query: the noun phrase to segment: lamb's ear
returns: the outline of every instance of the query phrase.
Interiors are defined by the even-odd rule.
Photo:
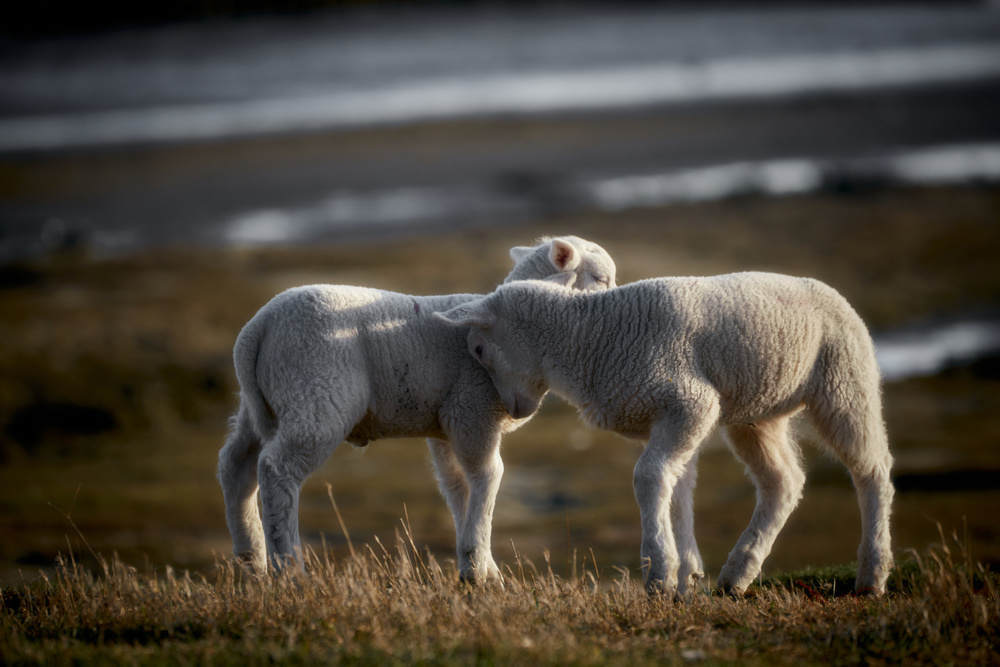
[[[552,240],[549,255],[551,263],[559,272],[574,271],[580,263],[581,259],[580,254],[574,245],[563,239],[556,238]]]
[[[543,281],[569,288],[575,283],[577,277],[574,272],[563,272],[551,275],[543,279]]]
[[[532,247],[519,246],[511,248],[509,253],[511,258],[516,264],[522,261],[532,254],[536,249]]]
[[[496,320],[496,316],[490,308],[485,297],[465,303],[443,312],[435,312],[434,317],[455,327],[472,326],[485,328],[493,325]]]

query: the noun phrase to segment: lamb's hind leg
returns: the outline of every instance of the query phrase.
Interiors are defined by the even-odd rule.
[[[226,520],[232,537],[234,554],[248,563],[259,573],[266,572],[266,547],[262,524],[257,505],[258,486],[257,471],[257,460],[262,443],[253,431],[246,409],[242,407],[233,420],[232,429],[224,446],[220,449],[217,475],[222,488],[226,509]]]
[[[733,452],[745,465],[757,489],[757,502],[751,521],[732,551],[719,576],[718,585],[724,592],[741,593],[756,577],[778,534],[801,497],[805,481],[798,450],[789,437],[789,416],[784,416],[752,424],[728,425],[725,430],[726,438]]]
[[[464,473],[455,455],[451,443],[432,438],[427,441],[431,453],[436,479],[441,493],[445,499],[453,518],[457,537],[462,529],[465,519],[469,498],[469,486]]]
[[[873,392],[868,404],[855,411],[831,409],[833,401],[819,403],[810,413],[819,432],[849,470],[856,490],[861,513],[862,537],[858,552],[857,593],[880,594],[884,592],[893,562],[890,534],[890,516],[894,490],[890,477],[892,462],[877,393]]]
[[[292,428],[283,425],[273,437],[265,443],[258,461],[258,475],[260,487],[264,532],[269,560],[276,569],[281,569],[291,561],[301,570],[303,558],[298,527],[298,509],[301,487],[307,477],[323,463],[342,441],[347,430]]]

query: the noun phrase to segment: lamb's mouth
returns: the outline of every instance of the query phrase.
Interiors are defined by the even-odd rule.
[[[521,419],[529,417],[538,409],[538,402],[512,391],[508,397],[502,401],[505,409],[510,416],[515,419]]]

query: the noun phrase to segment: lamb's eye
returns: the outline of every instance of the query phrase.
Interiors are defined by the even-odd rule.
[[[483,349],[482,345],[477,345],[474,351],[476,357],[482,359]]]

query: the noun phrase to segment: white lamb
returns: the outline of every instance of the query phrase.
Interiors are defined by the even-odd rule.
[[[694,537],[692,500],[699,446],[716,425],[723,425],[730,448],[745,465],[757,488],[757,504],[749,525],[728,558],[717,581],[720,589],[738,595],[753,581],[783,524],[801,497],[805,479],[798,449],[789,436],[789,417],[806,407],[821,436],[851,472],[863,516],[856,588],[859,592],[882,594],[892,565],[889,523],[893,487],[890,480],[891,458],[881,411],[880,376],[870,335],[858,315],[835,290],[815,280],[762,273],[744,273],[705,278],[665,278],[642,281],[597,294],[573,293],[558,284],[559,278],[500,286],[492,295],[458,306],[438,316],[458,327],[471,326],[467,347],[489,373],[507,411],[516,419],[531,415],[549,388],[571,401],[588,424],[649,442],[634,468],[634,487],[643,529],[641,552],[646,588],[685,595],[704,574]]]
[[[437,480],[455,521],[459,569],[465,579],[497,577],[490,544],[493,507],[503,468],[499,453],[500,436],[527,421],[508,417],[485,371],[466,353],[466,334],[434,318],[432,314],[475,299],[480,295],[412,296],[362,287],[317,285],[293,288],[276,296],[249,321],[237,338],[233,355],[241,396],[239,410],[231,420],[231,432],[219,455],[218,477],[222,487],[234,552],[263,573],[269,562],[280,568],[289,557],[302,562],[297,511],[301,485],[345,439],[358,447],[380,438],[427,436]],[[584,290],[604,290],[615,285],[615,265],[602,247],[575,237],[548,239],[534,247],[515,247],[510,254],[516,263],[507,280],[564,274],[564,282]],[[257,508],[258,486],[263,518]]]

